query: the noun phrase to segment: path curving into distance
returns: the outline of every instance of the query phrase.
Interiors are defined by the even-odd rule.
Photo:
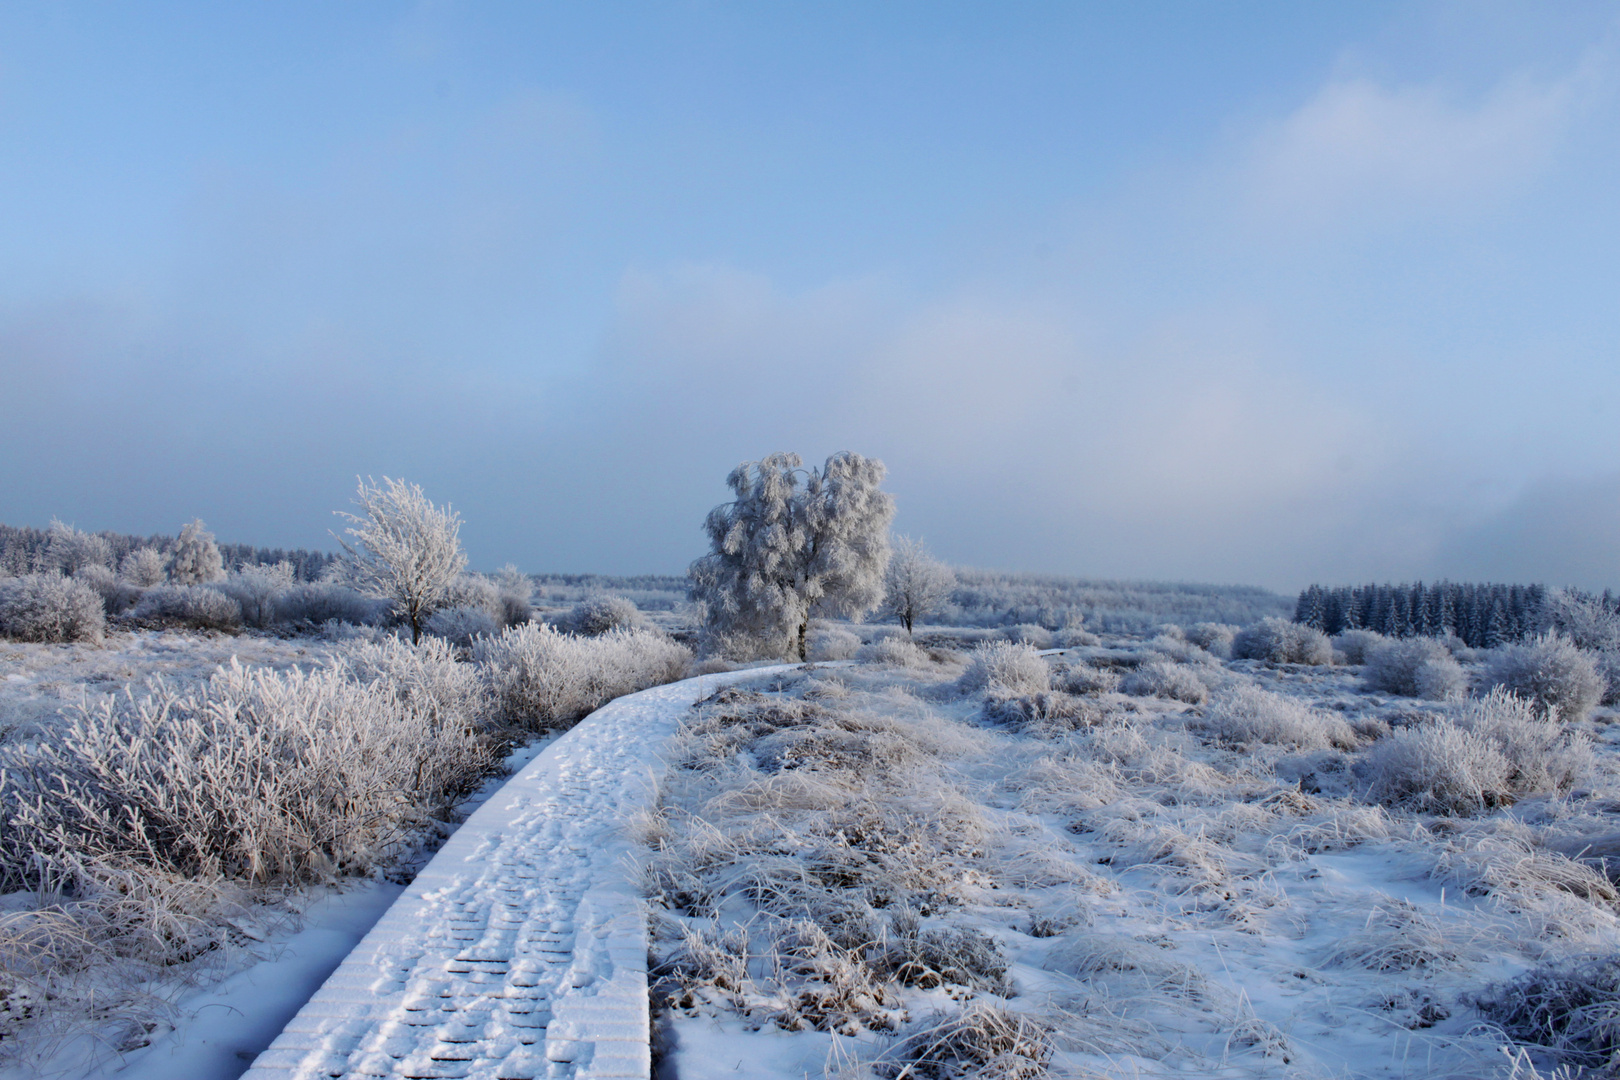
[[[465,1080],[579,1080],[649,1076],[648,938],[623,822],[649,802],[664,765],[659,752],[695,702],[727,684],[799,666],[782,665],[700,677],[628,695],[594,712],[525,767],[470,816],[246,1073],[246,1080],[344,1080],[375,1077]]]

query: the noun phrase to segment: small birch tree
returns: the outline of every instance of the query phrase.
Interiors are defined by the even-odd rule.
[[[171,551],[168,566],[168,577],[171,582],[178,585],[206,584],[222,580],[225,576],[223,560],[213,534],[208,532],[200,518],[184,525]]]
[[[933,559],[922,542],[906,536],[897,536],[894,541],[886,576],[886,593],[883,606],[886,613],[899,620],[911,637],[915,622],[938,610],[957,583],[953,571],[943,563]]]
[[[459,544],[460,517],[447,505],[438,509],[426,498],[420,486],[384,477],[380,486],[369,479],[359,481],[355,502],[363,514],[336,512],[353,524],[344,530],[354,543],[337,537],[345,552],[344,573],[355,586],[391,601],[393,612],[411,625],[413,643],[420,641],[423,622],[440,606],[468,561]]]
[[[712,552],[694,562],[689,571],[693,599],[701,605],[705,635],[711,644],[734,651],[741,645],[762,655],[794,655],[805,660],[809,619],[816,615],[858,618],[875,608],[884,597],[884,573],[889,560],[888,527],[894,514],[893,498],[878,488],[886,472],[882,462],[845,451],[830,456],[822,468],[805,470],[798,454],[780,453],[740,465],[726,478],[737,499],[712,510],[703,525],[711,540]]]

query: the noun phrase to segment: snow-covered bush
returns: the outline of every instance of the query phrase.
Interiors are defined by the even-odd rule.
[[[482,673],[476,665],[458,662],[452,643],[429,635],[414,645],[390,634],[375,641],[358,641],[343,646],[338,656],[355,680],[395,699],[399,707],[425,720],[434,730],[448,725],[472,731],[484,727],[483,719],[488,711],[488,698]]]
[[[275,597],[275,623],[291,627],[315,627],[331,622],[368,625],[381,621],[387,615],[387,602],[371,598],[340,584],[325,582],[295,584]]]
[[[0,634],[27,641],[54,642],[82,641],[99,644],[103,640],[106,625],[102,599],[95,589],[81,581],[53,572],[27,575],[7,580],[0,580]]]
[[[1385,805],[1422,812],[1455,815],[1476,814],[1510,802],[1512,766],[1495,742],[1484,733],[1469,730],[1442,717],[1402,728],[1374,744],[1357,769],[1368,783],[1368,797]]]
[[[1016,643],[1026,644],[1038,650],[1053,648],[1054,634],[1045,627],[1035,624],[1019,624],[1006,629],[1008,639]]]
[[[139,547],[132,550],[123,557],[118,568],[119,575],[127,582],[141,588],[146,588],[163,583],[166,578],[166,561],[162,553],[152,547]]]
[[[499,618],[502,626],[513,626],[528,622],[532,617],[533,581],[513,564],[507,563],[497,574],[495,579],[500,607]]]
[[[439,602],[439,610],[450,608],[475,608],[485,611],[495,622],[500,622],[505,610],[498,584],[478,573],[462,573],[446,589]]]
[[[1257,660],[1278,663],[1324,665],[1332,663],[1332,646],[1326,635],[1319,630],[1280,618],[1269,617],[1235,634],[1231,648],[1232,658]]]
[[[593,638],[571,635],[544,624],[528,623],[476,641],[473,650],[494,696],[497,711],[506,722],[535,729],[569,725],[615,697],[683,677],[691,661],[691,652],[658,632],[643,629],[613,630]]]
[[[233,664],[201,687],[182,690],[157,681],[143,696],[128,695],[78,707],[62,738],[32,747],[0,746],[0,807],[8,826],[0,835],[0,891],[25,887],[103,889],[121,873],[269,883],[325,880],[344,872],[362,872],[384,859],[412,826],[441,813],[449,801],[472,789],[492,764],[487,740],[458,725],[435,724],[422,714],[398,708],[392,693],[355,682],[341,667],[280,673]]]
[[[423,624],[425,634],[464,648],[470,648],[476,639],[498,635],[502,628],[496,617],[487,609],[481,606],[457,606],[443,608],[434,612]]]
[[[634,603],[624,597],[608,594],[599,594],[585,598],[574,606],[561,622],[563,628],[584,636],[597,636],[616,629],[626,630],[646,626],[647,619]]]
[[[1071,694],[1094,695],[1112,692],[1118,689],[1122,680],[1119,672],[1111,668],[1098,668],[1082,663],[1060,666],[1054,680],[1055,687]]]
[[[1558,719],[1536,711],[1530,702],[1497,687],[1483,697],[1466,703],[1456,715],[1456,725],[1486,738],[1502,753],[1510,768],[1506,783],[1514,799],[1536,794],[1565,794],[1590,774],[1596,764],[1592,742],[1586,734],[1570,730]]]
[[[73,578],[88,585],[96,591],[101,598],[105,615],[112,616],[121,614],[129,609],[141,597],[142,589],[119,578],[115,573],[100,563],[90,563],[74,572]]]
[[[1344,655],[1346,664],[1357,665],[1365,664],[1371,651],[1389,641],[1385,636],[1375,631],[1357,628],[1343,631],[1331,639],[1332,646]]]
[[[992,687],[1008,693],[1036,693],[1050,689],[1051,669],[1033,646],[1008,642],[986,642],[976,648],[959,682],[960,687],[967,693]]]
[[[856,650],[855,658],[858,662],[908,668],[927,668],[931,662],[927,653],[912,642],[902,637],[885,636]]]
[[[1158,696],[1193,704],[1202,704],[1209,699],[1209,688],[1193,669],[1183,664],[1156,659],[1137,667],[1124,677],[1119,687],[1122,692],[1137,696]]]
[[[232,573],[218,586],[219,590],[238,602],[241,609],[243,622],[249,626],[263,629],[277,620],[277,598],[294,584],[294,573],[292,565],[284,561],[274,564],[247,564]]]
[[[1232,654],[1232,643],[1240,628],[1229,624],[1209,622],[1200,622],[1187,629],[1184,633],[1186,640],[1221,659],[1230,659]]]
[[[1029,694],[1002,695],[992,690],[986,699],[983,715],[989,722],[1008,725],[1035,737],[1056,737],[1101,723],[1109,714],[1097,700],[1058,691],[1045,691]]]
[[[1100,638],[1086,628],[1081,617],[1074,616],[1052,635],[1053,646],[1067,649],[1100,645]]]
[[[1382,641],[1365,651],[1363,678],[1369,688],[1395,694],[1434,700],[1444,700],[1460,696],[1467,690],[1467,678],[1461,667],[1441,643],[1427,636]]]
[[[225,575],[222,558],[212,533],[208,532],[200,519],[195,519],[183,527],[169,554],[167,566],[167,576],[170,583],[182,586],[212,583],[223,579]]]
[[[1524,643],[1504,646],[1494,651],[1487,664],[1482,685],[1487,688],[1500,687],[1532,702],[1542,711],[1556,710],[1559,720],[1570,721],[1582,719],[1603,696],[1605,683],[1592,658],[1554,631]]]
[[[1178,632],[1173,634],[1169,633],[1161,633],[1147,643],[1146,647],[1161,657],[1177,663],[1210,666],[1218,666],[1218,661],[1213,655],[1194,643],[1189,641]]]
[[[1620,651],[1620,614],[1610,608],[1599,598],[1568,589],[1555,589],[1547,593],[1542,602],[1542,619],[1546,627],[1557,632],[1581,649],[1593,652]]]
[[[1356,735],[1347,722],[1340,717],[1311,708],[1293,699],[1249,685],[1240,685],[1217,695],[1198,724],[1222,743],[1239,748],[1259,743],[1287,746],[1300,750],[1349,749],[1357,745]]]
[[[214,588],[198,585],[165,585],[148,589],[128,614],[139,622],[167,626],[200,629],[233,630],[242,626],[242,609],[237,601]]]
[[[857,634],[835,626],[815,626],[808,633],[807,658],[812,661],[826,662],[853,659],[863,644]]]

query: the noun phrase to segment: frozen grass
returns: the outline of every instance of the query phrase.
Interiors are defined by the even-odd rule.
[[[1502,692],[1417,712],[1359,693],[1359,673],[1328,668],[1185,665],[1222,687],[1201,710],[1163,697],[1116,694],[1115,682],[1171,655],[1177,636],[1166,629],[1156,642],[1088,649],[1057,661],[1048,685],[995,672],[987,649],[961,680],[950,665],[859,667],[767,682],[708,702],[676,749],[659,816],[648,824],[648,887],[670,920],[654,953],[675,956],[690,933],[710,945],[709,974],[669,975],[659,988],[674,1025],[773,1024],[810,1038],[847,1040],[844,1075],[905,1075],[994,1075],[997,1068],[1076,1076],[1359,1075],[1381,1060],[1392,1076],[1492,1075],[1502,1038],[1465,1001],[1489,980],[1586,948],[1620,945],[1620,896],[1579,837],[1605,834],[1614,787],[1601,745]],[[918,1034],[953,1031],[979,1008],[1027,1022],[1046,1035],[1026,1058],[957,1053],[945,1038],[931,1057]],[[1451,741],[1428,757],[1410,751],[1438,731]]]
[[[1479,1010],[1514,1040],[1548,1049],[1569,1066],[1595,1070],[1591,1075],[1608,1075],[1620,1056],[1620,955],[1610,953],[1561,959],[1538,967],[1508,982],[1491,986],[1478,999]]]
[[[854,657],[859,663],[882,665],[902,668],[923,669],[929,667],[932,662],[927,652],[910,641],[896,636],[885,636],[857,650]]]

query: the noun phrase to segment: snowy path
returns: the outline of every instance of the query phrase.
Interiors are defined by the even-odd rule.
[[[697,678],[627,696],[598,710],[537,758],[468,819],[246,1074],[249,1080],[382,1077],[511,1080],[649,1076],[646,927],[622,829],[627,815],[646,804],[663,768],[657,752],[692,704],[728,682],[792,668],[788,665]]]

